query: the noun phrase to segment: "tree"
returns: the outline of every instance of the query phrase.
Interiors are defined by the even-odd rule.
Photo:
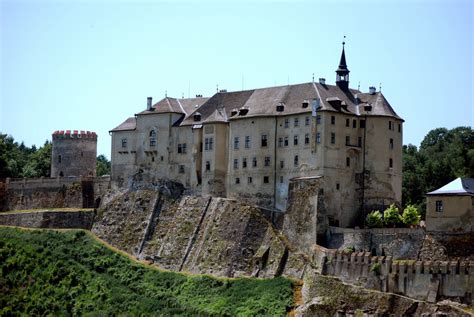
[[[418,225],[421,219],[421,217],[416,207],[412,205],[409,205],[404,209],[402,217],[402,222],[406,225],[410,226],[411,225]]]
[[[97,163],[96,168],[97,168],[96,172],[97,176],[109,175],[111,170],[111,164],[109,160],[104,156],[106,155],[99,155],[97,158]]]
[[[365,222],[367,227],[372,228],[379,228],[383,227],[382,215],[381,215],[380,211],[376,210],[374,210],[367,215],[366,220]]]
[[[384,212],[384,221],[385,225],[390,226],[395,226],[401,223],[401,217],[398,208],[393,204],[391,204]]]

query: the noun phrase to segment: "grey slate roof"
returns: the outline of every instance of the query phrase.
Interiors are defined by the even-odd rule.
[[[136,126],[136,118],[134,117],[129,117],[129,118],[125,120],[125,121],[115,128],[109,131],[109,132],[126,131],[135,130]]]
[[[288,115],[302,113],[311,113],[311,103],[314,98],[320,99],[320,107],[317,111],[329,111],[340,112],[349,114],[373,116],[389,116],[402,120],[396,113],[382,94],[378,92],[374,94],[364,93],[354,89],[350,89],[346,92],[335,85],[324,85],[317,83],[306,83],[301,84],[264,88],[244,91],[221,93],[217,93],[199,107],[199,112],[201,115],[201,121],[194,121],[194,119],[190,114],[180,125],[185,125],[200,124],[212,121],[209,117],[214,114],[217,107],[222,108],[225,112],[228,120],[235,120],[243,118],[263,116]],[[238,114],[232,116],[231,111],[234,109],[248,109],[245,115]],[[284,111],[279,114],[276,110],[276,106],[281,103],[284,105]],[[302,105],[306,100],[310,105],[304,109]],[[366,105],[371,105],[371,110],[366,112],[365,108]],[[355,95],[359,97],[356,101]]]
[[[428,195],[474,195],[474,178],[458,178],[436,190],[428,193],[426,194]]]
[[[161,113],[178,113],[185,114],[186,116],[193,112],[196,108],[195,106],[199,107],[209,99],[204,97],[192,98],[184,98],[180,99],[169,97],[165,97],[156,103],[152,106],[152,110],[145,110],[138,113],[138,115],[154,114]]]

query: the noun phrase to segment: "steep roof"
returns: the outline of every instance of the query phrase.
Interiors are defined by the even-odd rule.
[[[474,196],[474,178],[458,178],[436,190],[431,192],[427,193],[427,195],[469,195]]]
[[[136,118],[134,117],[129,117],[129,118],[125,120],[125,121],[115,128],[109,131],[110,132],[126,131],[135,130],[136,126]]]
[[[154,114],[161,113],[179,113],[183,114],[187,116],[197,108],[201,106],[205,102],[209,99],[204,97],[190,98],[183,98],[181,99],[169,97],[165,97],[153,105],[151,110],[145,110],[138,113],[138,115]]]
[[[221,116],[219,122],[259,116],[289,115],[301,113],[311,113],[311,103],[313,99],[320,99],[320,107],[317,111],[328,111],[339,112],[356,115],[379,116],[389,116],[402,120],[395,112],[383,95],[379,92],[374,94],[362,93],[356,89],[343,90],[336,85],[329,85],[317,83],[305,83],[292,85],[263,88],[236,92],[218,93],[205,102],[199,109],[201,120],[195,121],[191,114],[179,125],[188,125],[215,122],[216,109],[221,109],[227,116]],[[282,104],[285,110],[277,113],[276,106]],[[232,115],[232,110],[237,110],[237,114]],[[308,107],[303,107],[304,102],[308,103]],[[365,107],[370,105],[370,109]]]

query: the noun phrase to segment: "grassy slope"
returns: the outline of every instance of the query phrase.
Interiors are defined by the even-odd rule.
[[[193,276],[157,270],[132,261],[122,254],[116,253],[94,239],[83,231],[22,230],[14,228],[0,227],[0,316],[13,314],[42,315],[46,314],[63,315],[162,315],[204,316],[237,315],[246,316],[265,315],[278,316],[285,315],[293,305],[293,282],[283,278],[264,280],[243,278],[235,279],[218,279],[207,276]]]

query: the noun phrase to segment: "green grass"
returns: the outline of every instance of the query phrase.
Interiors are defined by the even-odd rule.
[[[86,232],[78,230],[59,231],[47,230],[24,230],[16,228],[0,227],[0,316],[37,315],[79,315],[102,316],[132,315],[149,316],[284,316],[293,307],[293,282],[287,279],[279,278],[266,280],[245,278],[229,279],[219,279],[207,276],[195,276],[163,271],[132,261],[124,255],[116,252],[99,242]]]

